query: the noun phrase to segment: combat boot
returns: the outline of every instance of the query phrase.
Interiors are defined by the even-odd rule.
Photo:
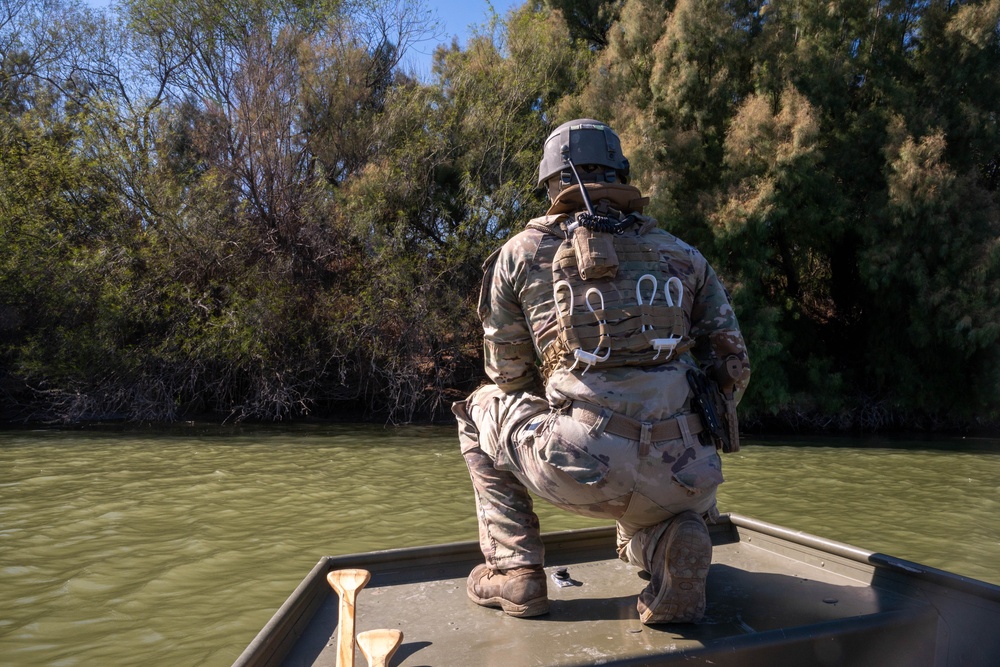
[[[479,605],[501,609],[509,615],[516,617],[528,617],[548,613],[547,583],[542,565],[527,566],[505,570],[494,570],[484,563],[475,567],[469,576],[467,584],[468,596]]]
[[[695,623],[703,617],[706,605],[706,581],[711,561],[712,545],[707,527],[700,515],[687,510],[675,516],[657,542],[649,566],[651,580],[647,587],[640,593],[637,604],[641,622],[645,624],[666,623]]]

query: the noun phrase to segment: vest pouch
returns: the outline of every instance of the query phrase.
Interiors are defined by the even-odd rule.
[[[619,263],[611,234],[606,232],[596,232],[581,225],[573,231],[572,243],[577,263],[577,268],[583,280],[590,280],[615,277]]]

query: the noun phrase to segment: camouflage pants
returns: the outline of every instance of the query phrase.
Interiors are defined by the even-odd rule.
[[[665,521],[686,509],[711,517],[716,514],[715,490],[722,481],[721,462],[714,447],[703,445],[692,435],[649,444],[648,453],[642,454],[639,441],[604,432],[602,422],[590,427],[570,417],[565,411],[551,410],[545,399],[528,393],[506,394],[494,385],[485,385],[452,408],[458,419],[460,445],[471,475],[477,503],[481,549],[489,566],[500,569],[545,563],[538,519],[528,491],[563,509],[585,516],[616,519],[619,557],[648,570],[647,556]]]

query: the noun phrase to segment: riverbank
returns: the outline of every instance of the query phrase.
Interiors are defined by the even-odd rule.
[[[740,411],[740,431],[747,437],[786,436],[790,435],[859,437],[872,436],[915,437],[933,436],[954,437],[1000,437],[1000,420],[985,418],[959,418],[951,414],[893,410],[881,405],[864,403],[855,408],[832,413],[819,412],[808,406],[791,406],[773,413]],[[235,419],[230,415],[211,413],[186,414],[170,421],[136,420],[120,414],[84,415],[75,418],[34,417],[29,409],[16,417],[9,414],[0,419],[0,429],[34,428],[38,427],[75,429],[130,428],[184,429],[194,426],[246,426],[250,428],[276,424],[327,425],[367,423],[376,426],[437,426],[455,424],[451,410],[441,410],[433,415],[419,415],[412,421],[401,423],[392,421],[387,414],[368,414],[359,408],[274,421]],[[48,414],[41,409],[33,414]]]

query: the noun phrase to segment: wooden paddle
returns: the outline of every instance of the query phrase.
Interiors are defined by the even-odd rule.
[[[337,667],[354,667],[355,631],[355,604],[357,592],[367,584],[371,577],[370,571],[361,569],[345,569],[328,572],[327,580],[339,597],[338,641],[337,650]]]
[[[397,629],[378,629],[364,632],[358,634],[357,640],[363,654],[368,661],[369,667],[388,667],[390,659],[402,642],[403,632]]]

